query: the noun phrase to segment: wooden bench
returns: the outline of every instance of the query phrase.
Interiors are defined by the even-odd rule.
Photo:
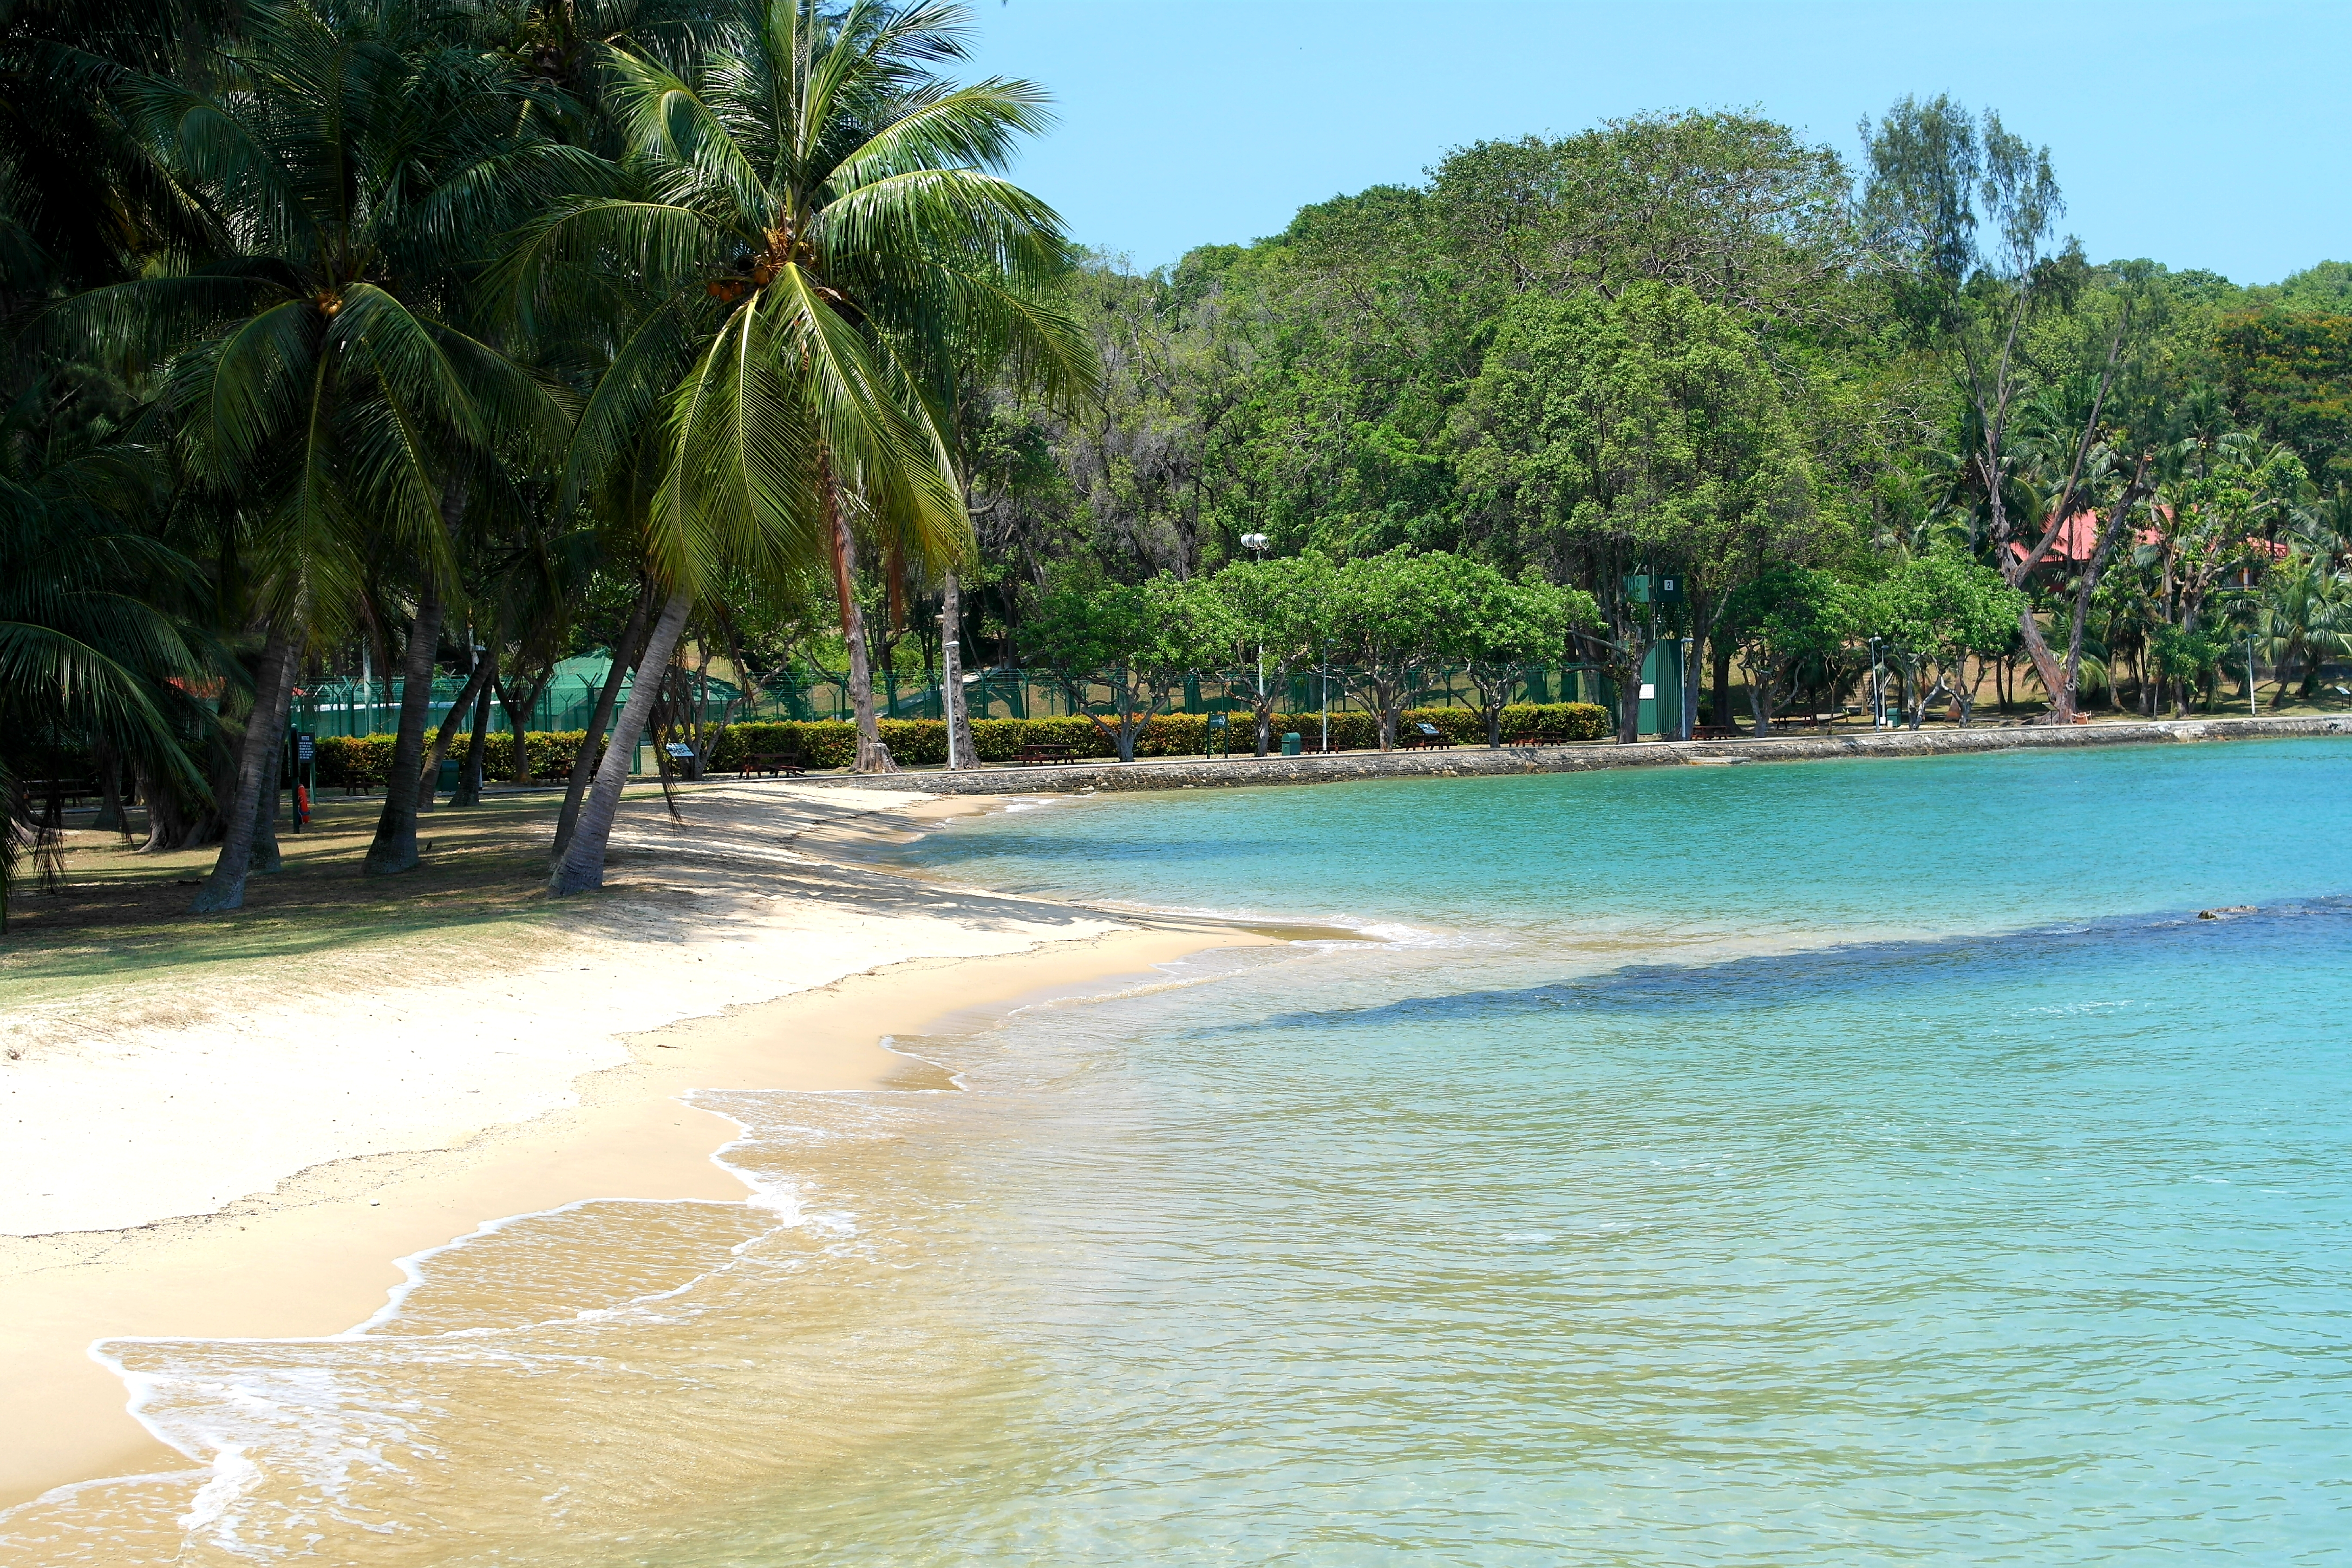
[[[1514,734],[1507,743],[1514,747],[1531,747],[1570,744],[1570,737],[1563,731],[1549,730],[1528,730]]]
[[[746,779],[754,776],[801,776],[806,773],[805,758],[799,752],[747,754],[740,764],[740,776]]]
[[[1077,760],[1076,747],[1065,744],[1028,744],[1022,747],[1016,756],[1016,762],[1023,765],[1046,765],[1072,763]]]
[[[1400,749],[1411,750],[1426,749],[1449,749],[1455,743],[1452,737],[1438,730],[1434,726],[1423,722],[1416,724],[1412,731],[1399,736]]]
[[[1693,739],[1702,741],[1724,741],[1738,739],[1739,732],[1733,725],[1696,725],[1693,731]]]
[[[43,805],[54,794],[63,805],[82,799],[97,799],[100,793],[95,781],[74,779],[31,779],[18,782],[28,805]]]

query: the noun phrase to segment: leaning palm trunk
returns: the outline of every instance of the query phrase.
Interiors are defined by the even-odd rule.
[[[240,745],[235,797],[224,805],[225,833],[215,866],[191,906],[192,913],[215,912],[240,909],[253,849],[257,819],[265,782],[274,785],[287,708],[291,694],[297,651],[293,638],[285,630],[272,629],[264,647],[255,706]]]
[[[429,712],[431,677],[443,615],[443,603],[429,580],[421,592],[405,653],[400,716],[384,805],[373,843],[362,866],[364,875],[391,875],[412,869],[419,863],[416,844],[416,803],[424,728]]]
[[[475,678],[477,692],[467,748],[457,789],[450,803],[453,807],[467,807],[480,805],[492,693],[489,689],[496,679],[496,652],[486,649],[478,663]]]
[[[453,743],[457,731],[479,696],[484,679],[491,672],[486,660],[479,659],[438,728],[434,742],[419,764],[415,808],[421,814],[435,809],[439,769]],[[466,804],[453,798],[452,805]]]
[[[585,793],[597,767],[598,749],[613,715],[620,684],[637,659],[648,614],[653,603],[653,591],[649,586],[639,597],[627,626],[614,647],[608,672],[571,768],[566,793],[551,852],[552,860],[560,864],[573,835]]]
[[[858,736],[854,771],[860,773],[887,773],[900,771],[880,738],[874,701],[867,644],[862,615],[856,604],[853,592],[856,562],[855,539],[837,505],[831,508],[834,540],[834,563],[840,604],[842,629],[849,658],[849,687]]]
[[[640,679],[634,682],[570,839],[552,871],[549,891],[562,897],[602,887],[607,844],[630,770],[630,760],[659,698],[661,679]],[[638,665],[641,670],[667,671],[691,606],[691,595],[681,589],[672,592],[652,630]]]

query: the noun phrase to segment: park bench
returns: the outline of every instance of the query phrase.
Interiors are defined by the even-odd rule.
[[[1407,750],[1451,748],[1454,743],[1452,738],[1427,721],[1416,721],[1412,730],[1399,738],[1401,747]]]
[[[1739,733],[1735,726],[1704,724],[1694,726],[1693,739],[1702,741],[1726,741],[1738,739]]]
[[[19,782],[26,801],[36,805],[44,804],[54,796],[63,805],[84,799],[97,799],[100,793],[95,781],[77,779],[32,779]]]
[[[1025,744],[1020,748],[1015,760],[1023,765],[1064,763],[1075,762],[1076,758],[1076,747],[1065,744]]]
[[[740,764],[740,776],[746,779],[754,776],[800,776],[806,773],[806,765],[803,754],[796,751],[747,754]]]
[[[1565,731],[1555,729],[1526,729],[1515,733],[1507,743],[1515,747],[1532,747],[1568,744],[1570,738]]]

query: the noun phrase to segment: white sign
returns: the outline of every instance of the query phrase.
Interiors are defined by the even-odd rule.
[[[1643,683],[1640,689],[1640,699],[1646,700],[1654,700],[1655,694],[1654,685],[1648,683]]]

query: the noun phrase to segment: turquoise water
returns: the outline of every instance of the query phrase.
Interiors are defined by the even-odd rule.
[[[2152,1558],[2342,1561],[2352,1532],[2352,1216],[2345,961],[2352,956],[2352,749],[2325,742],[1116,797],[961,824],[912,856],[925,868],[1005,888],[1411,926],[1412,945],[1249,967],[1217,984],[1032,1019],[1005,1047],[1081,1075],[1052,1137],[1005,1173],[1063,1458],[1036,1488],[938,1526],[934,1558],[1112,1560],[1496,1563],[2084,1562]],[[2206,922],[2198,909],[2235,903],[2259,912]]]
[[[1365,937],[1206,954],[1145,985],[899,1043],[961,1084],[875,1095],[706,1096],[746,1128],[728,1158],[762,1190],[760,1205],[591,1205],[521,1220],[420,1264],[418,1289],[367,1334],[331,1341],[114,1346],[157,1426],[222,1463],[11,1518],[0,1561],[638,1564],[1621,1564],[2340,1563],[2352,1534],[2352,1086],[2343,1006],[2352,944],[2352,745],[2317,742],[1094,797],[960,821],[902,851],[925,874],[1042,894],[1344,924]]]

